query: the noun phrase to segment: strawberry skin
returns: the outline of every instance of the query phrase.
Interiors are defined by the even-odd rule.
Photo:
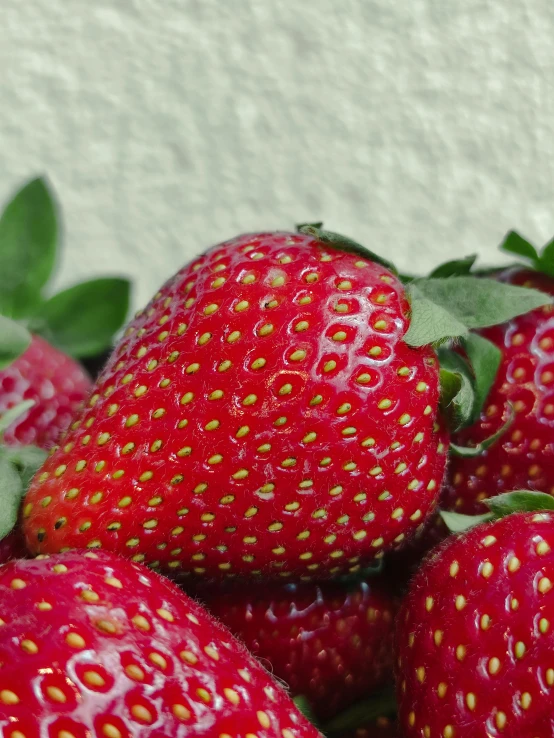
[[[4,538],[0,542],[0,565],[14,559],[23,558],[27,555],[23,534],[19,526],[13,530]]]
[[[0,371],[0,415],[25,400],[33,400],[36,404],[9,426],[4,435],[5,443],[9,445],[34,445],[47,449],[54,445],[62,431],[66,429],[77,411],[87,396],[91,387],[91,382],[88,376],[78,363],[40,337],[33,336],[31,343],[25,352],[7,367]]]
[[[425,563],[415,578],[397,620],[398,675],[400,723],[406,737],[437,736],[448,738],[486,738],[497,735],[506,738],[547,738],[554,735],[554,515],[550,513],[517,513],[450,539]]]
[[[442,507],[470,514],[484,512],[483,499],[509,490],[524,489],[554,493],[554,315],[552,306],[547,306],[514,319],[508,323],[483,330],[482,334],[502,350],[502,361],[479,422],[455,436],[452,440],[463,446],[471,446],[483,441],[499,429],[509,416],[508,401],[512,404],[515,414],[514,422],[504,436],[480,456],[473,458],[453,458],[449,467],[448,484],[443,494]],[[533,287],[554,295],[554,280],[541,273],[526,269],[515,268],[502,272],[498,279],[518,285]]]
[[[402,339],[408,327],[408,306],[401,283],[386,269],[357,255],[326,249],[311,236],[277,233],[242,236],[213,248],[169,280],[132,323],[97,382],[89,404],[31,486],[25,509],[25,529],[29,548],[36,553],[79,547],[106,548],[165,571],[216,578],[238,575],[322,577],[353,569],[400,544],[420,525],[435,504],[445,465],[447,438],[436,417],[439,393],[438,366],[431,348],[411,349]]]
[[[5,738],[39,738],[47,735],[56,738],[150,738],[251,735],[260,738],[317,738],[318,733],[298,712],[287,695],[224,628],[165,579],[113,554],[73,552],[39,560],[11,562],[0,569],[1,612],[0,647],[0,720]]]
[[[316,717],[320,719],[329,719],[356,701],[368,695],[371,690],[385,681],[392,674],[392,636],[395,605],[390,597],[364,582],[347,587],[332,583],[317,585],[308,583],[259,586],[254,589],[234,586],[227,591],[209,590],[199,595],[209,610],[228,627],[273,674],[288,685],[293,696],[302,695],[307,699]]]

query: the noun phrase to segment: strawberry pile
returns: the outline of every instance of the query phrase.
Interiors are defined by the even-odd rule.
[[[123,320],[128,294],[123,280],[94,280],[49,298],[42,292],[54,261],[41,255],[55,239],[55,209],[44,183],[36,180],[15,197],[0,221],[0,240],[10,244],[12,280],[0,283],[0,433],[0,556],[10,562],[0,567],[0,727],[5,738],[158,738],[194,736],[221,738],[409,738],[554,737],[553,667],[550,663],[554,532],[553,506],[551,472],[554,437],[554,266],[548,245],[540,255],[523,239],[511,233],[503,249],[531,260],[533,269],[475,270],[475,256],[446,263],[427,277],[401,276],[390,261],[314,223],[290,232],[246,234],[212,247],[172,276],[128,325],[94,383],[77,362],[103,353]],[[23,242],[40,264],[23,280],[19,250]]]

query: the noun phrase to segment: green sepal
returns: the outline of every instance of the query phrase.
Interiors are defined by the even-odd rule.
[[[509,231],[506,235],[499,248],[503,251],[508,253],[513,254],[528,260],[535,264],[539,261],[539,255],[535,247],[528,241],[515,231]]]
[[[40,302],[40,293],[52,273],[55,262],[58,236],[57,207],[45,179],[39,178],[29,182],[18,192],[6,206],[0,218],[0,313],[13,318],[27,317]]]
[[[19,508],[21,501],[23,490],[22,482],[20,476],[6,454],[0,448],[0,540],[10,533],[17,521]]]
[[[502,359],[502,352],[497,346],[487,339],[477,333],[470,333],[463,340],[463,346],[471,364],[474,377],[475,400],[471,418],[471,422],[476,422],[480,419],[480,415],[494,381]]]
[[[42,305],[39,312],[30,322],[31,329],[45,338],[60,349],[76,358],[89,357],[100,353],[110,346],[114,335],[124,324],[129,309],[130,291],[130,282],[123,278],[98,278],[78,284],[54,295]]]
[[[309,235],[313,237],[330,248],[337,250],[355,254],[373,262],[380,264],[396,275],[398,273],[396,268],[392,263],[355,241],[349,238],[333,232],[320,229],[322,224],[304,224],[297,227],[298,232]]]
[[[518,490],[501,494],[483,501],[497,519],[516,512],[528,512],[546,510],[554,510],[554,499],[551,495],[540,492],[533,492],[526,490]]]
[[[473,458],[479,456],[486,451],[492,446],[508,431],[512,424],[515,416],[515,410],[509,402],[509,417],[497,432],[493,434],[483,441],[472,447],[464,447],[451,442],[449,448],[449,452],[454,456],[465,458]]]
[[[491,513],[487,513],[480,515],[468,515],[447,511],[440,510],[440,515],[446,525],[451,533],[458,533],[463,532],[483,523],[492,521],[495,516]]]
[[[449,261],[442,264],[433,270],[429,276],[431,278],[448,278],[454,276],[466,275],[470,274],[477,258],[477,254],[473,254],[463,258]]]
[[[491,511],[480,515],[465,515],[448,511],[440,511],[440,515],[447,526],[452,533],[463,532],[483,523],[499,519],[511,514],[521,512],[537,512],[554,510],[554,497],[546,493],[523,490],[517,490],[504,493],[485,499],[483,502]]]
[[[22,325],[0,314],[0,370],[5,368],[26,351],[31,342],[31,335],[27,329]]]
[[[47,452],[40,448],[35,446],[21,446],[19,447],[6,447],[4,450],[7,457],[18,473],[20,477],[23,489],[27,490],[32,479],[38,470],[43,464],[47,457]]]
[[[473,380],[470,369],[464,359],[452,349],[439,349],[438,355],[440,368],[439,376],[441,389],[440,402],[441,411],[447,422],[451,432],[458,430],[469,422],[472,416],[475,399]]]
[[[390,717],[395,715],[397,710],[397,705],[394,687],[392,685],[382,690],[374,693],[370,698],[356,703],[351,707],[340,713],[331,720],[321,726],[321,731],[327,736],[332,736],[336,734],[353,731],[361,726],[376,720],[380,717]]]
[[[405,342],[412,346],[417,347],[467,335],[470,329],[477,329],[505,322],[515,317],[552,302],[552,297],[540,291],[503,283],[487,278],[477,279],[472,276],[457,276],[444,279],[419,279],[407,285],[406,289],[411,301],[412,316],[410,326],[404,338]]]

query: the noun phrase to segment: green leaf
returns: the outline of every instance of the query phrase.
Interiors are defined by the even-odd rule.
[[[32,479],[37,471],[42,465],[48,456],[47,452],[42,449],[35,446],[22,446],[20,447],[5,447],[4,451],[8,458],[19,474],[21,479],[22,489],[26,492]]]
[[[3,369],[10,364],[27,349],[31,341],[31,335],[25,327],[1,315],[0,316],[0,369]]]
[[[50,277],[55,261],[58,231],[56,205],[44,179],[35,179],[22,188],[7,205],[0,219],[0,313],[17,318],[28,315],[40,300],[40,291]]]
[[[502,356],[501,350],[492,342],[477,334],[471,333],[465,337],[463,343],[474,373],[475,403],[472,415],[472,421],[476,423],[479,419],[482,409],[495,379]]]
[[[65,352],[77,358],[87,357],[98,354],[110,346],[114,335],[124,324],[129,309],[130,284],[128,280],[121,278],[100,278],[78,284],[55,295],[41,306],[40,313],[32,322],[32,328]]]
[[[503,251],[520,256],[533,262],[539,261],[539,256],[534,246],[515,231],[510,231],[505,237],[499,248]]]
[[[334,249],[350,253],[356,254],[370,261],[380,264],[389,270],[394,274],[397,274],[396,267],[390,262],[352,239],[330,231],[323,230],[316,226],[319,224],[309,225],[300,225],[297,230],[301,233],[312,236],[322,243]]]
[[[507,421],[503,424],[499,430],[477,445],[472,447],[463,447],[451,442],[449,448],[449,452],[454,456],[465,458],[473,458],[481,455],[498,441],[507,431],[511,426],[515,416],[515,412],[513,407],[510,403],[510,414]]]
[[[355,730],[362,725],[372,722],[383,716],[390,716],[396,714],[397,706],[394,688],[391,686],[381,691],[373,694],[369,699],[356,703],[351,707],[340,713],[330,721],[322,726],[322,732],[326,735],[337,733],[342,733]]]
[[[407,285],[406,289],[411,302],[411,316],[410,325],[404,337],[404,341],[410,346],[418,347],[441,342],[448,338],[462,336],[468,333],[467,327],[462,323],[445,308],[426,298],[418,287],[418,279]]]
[[[539,492],[533,492],[525,490],[516,490],[483,500],[497,519],[513,513],[523,511],[528,512],[546,510],[554,510],[554,499],[551,495]]]
[[[448,278],[454,276],[466,275],[470,273],[473,266],[477,258],[477,254],[472,254],[472,255],[459,259],[449,261],[439,266],[430,274],[430,278]]]
[[[317,222],[313,223],[307,223],[297,224],[296,227],[297,232],[303,233],[303,229],[309,228],[318,230],[323,228],[323,222]]]
[[[538,269],[549,276],[554,277],[554,239],[553,239],[545,245],[542,250],[537,264],[536,265]]]
[[[552,302],[552,297],[540,291],[498,282],[487,278],[477,279],[472,276],[459,276],[446,279],[419,279],[408,285],[407,290],[411,298],[412,314],[410,327],[405,337],[406,343],[413,346],[420,346],[428,343],[466,335],[469,329],[481,328],[505,322],[515,317]]]
[[[34,400],[26,400],[19,403],[13,407],[7,410],[4,414],[0,415],[0,434],[3,434],[11,424],[35,405]]]
[[[13,528],[17,522],[18,512],[21,500],[22,488],[20,476],[9,460],[4,454],[0,454],[0,539],[3,539]]]
[[[470,529],[482,523],[493,521],[494,517],[492,513],[488,513],[481,515],[467,515],[446,511],[440,511],[440,515],[451,533],[459,533]]]
[[[474,393],[472,383],[464,373],[440,367],[441,400],[440,403],[442,413],[448,421],[449,428],[452,432],[458,430],[466,424],[471,416],[474,403]]]

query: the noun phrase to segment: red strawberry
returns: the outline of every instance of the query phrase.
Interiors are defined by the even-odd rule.
[[[112,554],[74,552],[40,560],[14,562],[0,568],[1,615],[0,646],[0,720],[5,738],[132,738],[157,738],[195,736],[255,736],[259,738],[316,738],[318,732],[299,714],[286,694],[225,629],[166,580]]]
[[[254,589],[234,586],[228,591],[208,590],[200,595],[209,610],[221,620],[273,674],[288,685],[292,694],[304,696],[317,719],[328,719],[363,697],[389,677],[392,670],[392,634],[395,605],[389,596],[366,583],[361,582],[349,587],[335,583],[261,586]]]
[[[57,440],[60,433],[66,429],[72,418],[87,396],[91,387],[91,380],[79,364],[38,336],[33,336],[31,343],[26,351],[0,372],[0,415],[25,400],[32,400],[35,404],[32,408],[18,418],[4,433],[4,440],[9,445],[26,445],[33,444],[42,448],[50,448]]]
[[[397,621],[398,633],[400,724],[407,738],[439,736],[443,738],[487,738],[492,735],[507,738],[546,738],[554,735],[554,586],[554,514],[529,512],[513,514],[450,539],[429,558],[414,579]]]
[[[400,543],[417,528],[434,505],[445,465],[446,435],[437,422],[438,368],[431,348],[412,349],[402,340],[408,326],[408,304],[401,283],[385,268],[358,255],[327,248],[312,236],[277,233],[245,235],[215,247],[170,279],[132,323],[97,382],[90,403],[32,485],[25,508],[25,530],[30,550],[52,552],[69,547],[104,547],[160,569],[214,577],[242,574],[322,576],[354,569]]]
[[[482,499],[513,489],[527,489],[554,493],[554,315],[552,306],[548,305],[516,318],[505,324],[483,330],[481,334],[502,350],[501,364],[478,422],[455,436],[453,440],[461,446],[475,446],[499,430],[509,416],[509,402],[515,411],[515,419],[508,431],[492,446],[482,454],[473,458],[452,458],[449,470],[449,483],[441,501],[441,507],[467,513],[483,512]],[[554,295],[554,279],[535,271],[517,268],[503,271],[497,278],[518,285],[532,286]]]

